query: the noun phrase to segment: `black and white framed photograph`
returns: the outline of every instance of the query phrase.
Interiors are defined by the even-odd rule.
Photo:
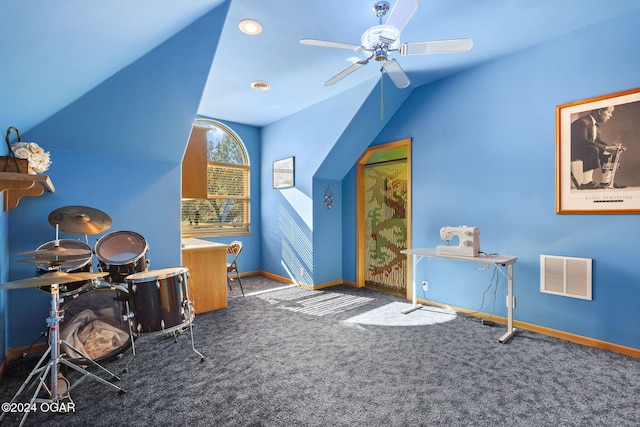
[[[556,213],[618,213],[623,214],[640,213],[640,88],[630,90],[563,104],[556,106]]]
[[[272,173],[273,181],[273,189],[280,189],[292,187],[295,185],[294,156],[281,159],[273,162],[273,169]]]

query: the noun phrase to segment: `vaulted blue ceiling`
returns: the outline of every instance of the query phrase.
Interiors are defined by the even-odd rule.
[[[325,0],[317,2],[294,0],[265,1],[261,0],[191,0],[184,2],[169,0],[104,0],[97,2],[82,0],[65,0],[46,2],[38,0],[0,0],[2,22],[0,29],[0,125],[28,130],[75,100],[211,11],[230,1],[230,7],[218,42],[219,29],[212,30],[212,42],[218,45],[198,112],[207,116],[262,127],[379,76],[379,65],[374,61],[332,86],[324,86],[325,81],[349,65],[348,59],[361,54],[346,50],[300,45],[299,39],[311,38],[359,44],[362,32],[378,23],[371,10],[374,0]],[[397,58],[411,80],[411,89],[482,63],[640,8],[638,0],[422,0],[417,11],[401,35],[402,42],[470,37],[474,40],[473,49],[465,53],[403,57]],[[263,32],[255,37],[244,34],[238,29],[238,21],[251,17],[262,24]],[[271,91],[258,92],[249,84],[257,79],[272,84]]]

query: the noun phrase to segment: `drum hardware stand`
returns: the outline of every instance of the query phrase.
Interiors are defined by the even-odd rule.
[[[129,328],[130,336],[131,341],[132,355],[130,359],[124,367],[122,372],[124,373],[128,372],[129,366],[131,362],[132,362],[136,355],[135,344],[134,334],[132,325],[132,321],[134,314],[130,311],[129,302],[125,301],[126,310],[126,314],[122,316],[124,321],[127,321]]]
[[[187,300],[183,301],[182,305],[186,312],[189,313],[188,318],[188,326],[190,333],[191,345],[192,349],[200,358],[201,363],[205,361],[205,357],[195,348],[192,323],[192,316],[189,314],[193,312],[193,303]],[[127,372],[130,364],[136,356],[136,352],[134,342],[134,333],[132,324],[135,314],[130,312],[128,302],[127,305],[127,314],[123,315],[123,320],[128,320],[132,343],[132,356],[123,370],[123,372]],[[165,331],[164,329],[156,333],[163,334],[167,337],[173,336],[175,344],[178,342],[177,335],[185,331],[185,327],[184,324]],[[139,330],[137,332],[137,336],[147,335]],[[149,335],[153,335],[155,333],[149,333]],[[187,291],[187,299],[188,297],[188,289]]]
[[[60,311],[59,306],[58,284],[51,284],[51,310],[47,322],[50,331],[49,340],[49,347],[12,399],[10,403],[14,403],[30,382],[33,377],[39,374],[38,385],[29,402],[30,406],[40,403],[58,403],[70,398],[68,393],[87,377],[91,378],[118,391],[119,394],[125,394],[125,390],[109,382],[63,358],[59,348],[62,343],[82,356],[94,366],[112,376],[112,380],[119,381],[118,377],[66,342],[60,339],[59,323],[63,315]],[[59,367],[60,363],[80,373],[82,377],[60,394],[58,390]],[[39,393],[43,388],[50,398],[38,398]],[[30,412],[26,411],[19,426],[24,424]],[[45,382],[49,375],[51,387],[47,387]],[[0,416],[0,421],[5,416],[5,411]],[[48,355],[49,361],[44,363]]]
[[[183,301],[183,306],[188,316],[188,327],[189,327],[192,349],[196,354],[200,356],[200,361],[204,363],[205,357],[197,350],[195,348],[193,333],[192,318],[191,314],[193,311],[193,302],[187,300]],[[184,330],[182,329],[173,332],[174,340],[177,344],[177,338],[176,333],[180,333]],[[187,299],[188,297],[188,287],[187,289]]]
[[[188,324],[190,335],[192,350],[200,357],[200,361],[204,363],[205,357],[197,350],[195,348],[193,333],[193,318],[196,316],[191,314],[194,313],[194,305],[189,296],[189,291],[188,286],[185,286],[185,291],[186,299],[182,301],[182,306],[188,320]],[[181,328],[173,332],[174,340],[177,344],[176,332],[184,330]],[[182,275],[179,280],[182,281]],[[187,279],[189,274],[187,271]]]

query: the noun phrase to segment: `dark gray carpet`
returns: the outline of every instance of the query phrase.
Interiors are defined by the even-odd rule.
[[[433,426],[637,426],[640,422],[640,360],[522,330],[505,345],[496,341],[505,331],[504,327],[488,327],[471,318],[459,316],[435,324],[412,326],[387,326],[344,322],[368,311],[406,300],[369,290],[340,286],[315,292],[292,288],[256,295],[252,292],[284,285],[258,276],[242,279],[247,298],[238,297],[240,290],[235,281],[227,309],[198,315],[194,323],[195,347],[207,357],[203,363],[192,350],[188,334],[180,335],[177,343],[162,336],[143,336],[136,341],[137,355],[118,384],[128,391],[122,396],[102,384],[87,380],[71,392],[76,412],[66,414],[34,413],[26,421],[31,426],[159,426],[178,425],[215,426]],[[9,401],[38,359],[29,357],[9,363],[0,388],[0,402]],[[129,352],[119,359],[104,363],[105,367],[119,374],[131,356]],[[14,413],[4,419],[2,425],[17,425],[19,418]]]

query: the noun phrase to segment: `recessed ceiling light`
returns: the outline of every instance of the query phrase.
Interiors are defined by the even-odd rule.
[[[240,30],[245,34],[254,35],[260,34],[262,32],[262,28],[261,24],[257,21],[252,19],[245,19],[240,21],[238,25]]]
[[[251,83],[251,87],[256,90],[261,91],[265,91],[271,89],[271,85],[267,82],[261,81],[255,81]]]

